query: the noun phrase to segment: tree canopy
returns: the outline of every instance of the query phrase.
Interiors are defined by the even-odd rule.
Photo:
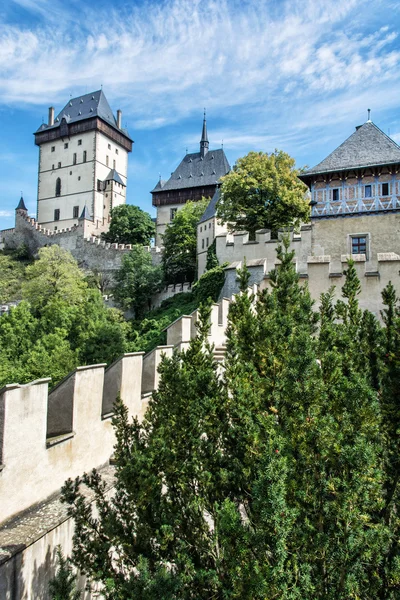
[[[221,194],[216,211],[218,219],[227,224],[230,230],[243,230],[249,232],[251,239],[255,239],[255,230],[260,229],[269,229],[275,233],[281,228],[296,225],[301,221],[308,221],[310,214],[309,202],[306,196],[307,188],[298,178],[294,159],[284,152],[277,150],[270,154],[259,152],[251,152],[238,160],[231,171],[222,179]]]
[[[39,249],[38,259],[26,268],[24,277],[21,282],[21,302],[0,318],[0,385],[16,382],[25,383],[43,377],[51,377],[55,384],[78,365],[91,364],[97,362],[111,362],[124,352],[129,350],[128,334],[129,328],[118,310],[106,308],[99,290],[88,287],[82,272],[69,252],[55,245]]]
[[[163,361],[160,370],[161,380],[142,423],[129,421],[122,400],[117,400],[114,421],[117,442],[115,448],[116,478],[115,495],[109,497],[97,471],[66,483],[62,494],[76,523],[72,561],[92,579],[103,583],[107,600],[147,599],[184,600],[199,598],[254,600],[277,598],[282,600],[397,599],[400,593],[399,440],[400,412],[398,398],[400,351],[400,314],[393,286],[389,285],[384,294],[383,327],[370,312],[360,310],[357,298],[360,286],[353,263],[349,263],[341,299],[335,302],[332,290],[322,296],[320,312],[315,312],[307,286],[301,286],[293,262],[294,253],[286,247],[278,249],[279,264],[271,273],[272,289],[255,298],[246,292],[249,275],[245,269],[239,274],[242,290],[230,307],[225,360],[220,376],[208,340],[208,308],[202,308],[197,338],[191,341],[189,349]],[[86,504],[79,490],[83,482],[95,492],[96,510]]]
[[[164,250],[163,253],[163,267],[165,282],[168,284],[172,284],[188,282],[192,282],[196,279],[197,265],[197,223],[204,212],[210,200],[203,198],[201,201],[195,202],[188,201],[176,214],[173,220],[167,227],[163,239]]]
[[[103,239],[111,243],[142,245],[146,246],[150,244],[151,239],[155,233],[155,225],[149,214],[138,207],[133,205],[123,204],[112,209],[111,214],[111,221],[109,231],[102,235]]]
[[[149,309],[152,296],[161,289],[163,279],[161,266],[156,266],[152,264],[152,256],[146,249],[141,246],[135,246],[129,253],[124,256],[121,267],[116,274],[116,285],[114,289],[114,295],[117,301],[125,308],[130,308],[134,309],[136,318],[141,317],[145,309]]]

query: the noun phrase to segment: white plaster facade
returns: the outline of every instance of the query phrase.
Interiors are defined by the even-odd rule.
[[[115,119],[102,91],[71,100],[54,122],[54,109],[49,108],[49,124],[43,124],[35,134],[35,142],[39,147],[37,222],[47,229],[54,230],[70,228],[77,224],[85,206],[98,233],[107,230],[110,219],[110,209],[126,202],[126,193],[128,162],[128,154],[132,147],[132,141],[121,127],[121,111]]]

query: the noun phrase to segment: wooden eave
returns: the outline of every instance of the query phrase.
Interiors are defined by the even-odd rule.
[[[44,143],[61,139],[69,138],[73,136],[85,133],[89,131],[100,131],[110,139],[122,147],[129,152],[131,152],[133,141],[121,131],[116,129],[98,117],[94,117],[92,118],[67,124],[67,135],[61,135],[61,127],[59,126],[34,133],[35,137],[35,144],[39,146]]]
[[[309,188],[318,182],[329,183],[334,180],[346,181],[349,178],[358,178],[362,179],[367,176],[379,176],[384,173],[392,174],[397,174],[400,170],[400,163],[389,163],[391,164],[373,165],[354,167],[347,169],[312,174],[301,174],[298,176],[300,180],[304,182]]]

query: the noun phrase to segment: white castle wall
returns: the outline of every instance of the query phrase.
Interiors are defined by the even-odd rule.
[[[12,600],[48,598],[48,582],[55,572],[55,548],[60,542],[66,553],[70,553],[73,525],[58,497],[59,490],[67,478],[73,478],[95,467],[103,467],[102,472],[111,490],[112,486],[112,468],[108,466],[115,440],[111,422],[114,400],[119,392],[131,415],[142,419],[152,394],[159,382],[158,368],[163,355],[171,356],[174,349],[184,350],[195,335],[198,310],[189,315],[183,316],[167,328],[167,345],[158,347],[146,355],[139,353],[126,354],[106,369],[104,364],[80,367],[70,374],[52,390],[48,391],[49,379],[44,379],[25,385],[13,384],[5,386],[0,393],[0,599]],[[209,340],[216,346],[215,355],[218,360],[223,356],[229,305],[228,298],[212,306]],[[92,598],[86,592],[84,598]]]

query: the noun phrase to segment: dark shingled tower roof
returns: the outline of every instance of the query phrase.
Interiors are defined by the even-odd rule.
[[[203,157],[200,152],[186,155],[166,183],[159,181],[152,192],[171,190],[177,190],[196,187],[215,185],[222,176],[226,175],[229,171],[230,167],[223,149],[209,150]]]
[[[123,129],[119,129],[111,108],[102,90],[97,91],[82,95],[75,98],[71,98],[54,120],[54,125],[49,125],[43,124],[38,128],[38,132],[59,127],[62,119],[65,118],[68,124],[75,123],[93,117],[98,117],[110,125],[115,129],[123,132],[125,136],[129,137],[127,131]]]
[[[355,132],[347,139],[326,158],[321,162],[311,169],[301,174],[299,178],[325,173],[359,168],[373,166],[385,165],[400,162],[400,147],[371,121],[369,120],[361,126],[357,127]]]
[[[117,182],[123,186],[126,187],[117,171],[114,169],[113,168],[105,179],[105,181],[109,181],[113,180],[113,181]]]
[[[204,114],[200,146],[200,151],[196,153],[187,154],[167,181],[159,180],[157,184],[151,192],[170,191],[180,190],[189,188],[202,187],[216,185],[222,177],[230,171],[230,166],[226,157],[223,149],[209,150],[209,144],[207,132],[206,115],[204,110]]]
[[[216,206],[218,201],[220,197],[220,188],[218,187],[215,192],[206,209],[199,221],[199,223],[202,223],[214,217],[215,217],[216,211]]]
[[[17,205],[16,210],[22,210],[27,211],[27,209],[25,205],[22,195],[19,201],[18,206]]]

